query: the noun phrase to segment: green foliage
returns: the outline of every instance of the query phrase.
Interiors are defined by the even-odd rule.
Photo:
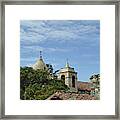
[[[35,70],[30,67],[26,67],[22,68],[21,66],[20,71],[20,98],[24,100],[43,100],[47,98],[54,93],[59,90],[64,90],[64,91],[68,90],[68,87],[63,83],[65,82],[61,80],[51,79],[49,73],[47,71],[43,70]]]

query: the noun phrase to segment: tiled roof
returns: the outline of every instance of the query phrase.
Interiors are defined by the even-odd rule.
[[[50,96],[47,100],[96,100],[95,96],[94,96],[87,94],[83,94],[73,93],[60,91],[58,92],[57,92]]]
[[[78,86],[78,90],[86,90],[90,91],[91,90],[90,85],[91,87],[91,83],[89,82],[84,82],[78,81],[77,86]]]

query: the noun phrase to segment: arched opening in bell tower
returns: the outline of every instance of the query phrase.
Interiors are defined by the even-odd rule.
[[[75,76],[72,76],[72,87],[75,87]]]
[[[65,82],[65,75],[61,75],[61,80],[64,80]]]

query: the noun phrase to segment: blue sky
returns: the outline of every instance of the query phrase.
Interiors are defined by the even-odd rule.
[[[30,66],[34,64],[39,57],[39,51],[42,51],[42,55],[45,63],[52,64],[55,71],[56,70],[57,70],[64,67],[67,59],[71,67],[74,67],[75,70],[78,74],[78,80],[83,81],[89,81],[90,75],[100,73],[100,21],[98,20],[21,20],[20,25],[20,65],[23,66]]]

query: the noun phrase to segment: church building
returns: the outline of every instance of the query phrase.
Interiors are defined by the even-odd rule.
[[[71,91],[76,92],[77,92],[77,72],[75,72],[74,68],[70,67],[69,63],[67,62],[65,67],[60,69],[59,71],[58,69],[57,79],[60,80],[64,80],[66,85],[70,88]],[[53,70],[52,65],[46,64],[44,62],[41,54],[41,50],[40,53],[40,57],[32,67],[34,70],[40,69],[41,70],[48,70],[51,74],[53,77]]]
[[[52,79],[61,80],[63,80],[65,84],[66,85],[68,86],[70,91],[67,93],[63,93],[65,92],[58,94],[56,91],[55,95],[53,94],[52,97],[48,98],[49,99],[57,99],[55,98],[54,97],[54,95],[56,98],[56,96],[60,99],[72,99],[77,95],[75,99],[85,99],[89,100],[96,99],[100,99],[100,76],[99,74],[91,76],[90,81],[91,82],[82,82],[78,80],[77,75],[77,73],[69,64],[67,60],[65,67],[62,68],[53,72],[53,68],[51,64],[46,64],[43,59],[41,54],[41,50],[40,52],[40,57],[32,67],[35,70],[39,70],[37,69],[44,70],[45,70],[49,72],[50,73],[48,77]],[[66,98],[66,94],[67,96],[69,98]],[[63,96],[60,96],[61,95]]]

